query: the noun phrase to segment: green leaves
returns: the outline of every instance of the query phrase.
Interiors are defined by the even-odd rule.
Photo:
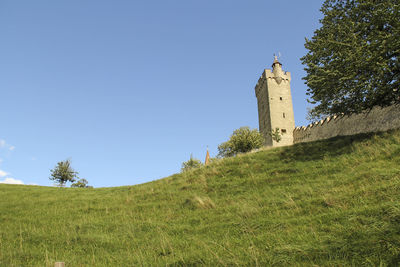
[[[229,157],[234,156],[239,153],[243,153],[248,152],[254,149],[262,147],[263,143],[263,139],[261,135],[256,128],[252,130],[246,126],[247,127],[242,127],[234,131],[229,140],[219,145],[218,148],[219,153],[218,156],[221,157]]]
[[[201,161],[197,159],[193,158],[193,156],[191,155],[189,160],[187,161],[182,163],[182,166],[181,171],[184,172],[201,167],[203,165]]]
[[[72,184],[71,183],[71,187],[87,188],[91,188],[93,186],[88,186],[88,181],[86,179],[82,178],[80,179]]]
[[[65,186],[66,183],[69,182],[73,183],[78,177],[78,172],[74,171],[71,166],[70,161],[71,160],[66,160],[64,161],[58,162],[55,168],[51,170],[51,175],[49,179],[54,181],[58,183],[59,186]]]
[[[281,133],[279,128],[275,128],[275,130],[272,130],[272,131],[268,133],[272,138],[275,141],[279,143],[280,142],[282,138]]]
[[[400,46],[400,6],[397,0],[326,0],[321,9],[325,17],[321,21],[322,27],[316,30],[311,40],[306,39],[305,46],[308,52],[302,59],[307,74],[304,78],[309,88],[307,93],[316,105],[308,115],[312,118],[317,118],[323,115],[342,113],[346,114],[358,113],[371,108],[376,105],[385,106],[400,102],[399,86],[400,66],[399,58]]]

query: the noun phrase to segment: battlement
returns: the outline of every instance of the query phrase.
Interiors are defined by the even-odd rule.
[[[359,114],[355,114],[347,115],[341,114],[330,116],[322,120],[314,122],[306,126],[295,126],[290,85],[291,77],[291,73],[282,71],[282,65],[276,56],[270,69],[264,69],[255,87],[255,93],[257,98],[259,122],[259,130],[264,138],[264,145],[269,146],[275,146],[290,145],[297,143],[326,139],[338,136],[353,135],[363,133],[385,131],[400,128],[400,104],[397,104],[383,108],[377,107]],[[273,140],[270,133],[277,128],[281,129],[282,137],[280,143]]]
[[[259,90],[262,88],[267,81],[267,79],[273,79],[277,78],[276,74],[270,69],[265,69],[258,80],[256,85],[255,88],[256,95],[258,95]],[[289,72],[282,72],[278,77],[282,78],[282,81],[286,82],[290,82],[291,80],[291,73]]]
[[[318,125],[322,126],[325,123],[327,123],[331,121],[331,120],[335,120],[343,116],[343,114],[341,115],[336,115],[330,116],[322,120],[313,122],[309,124],[306,126],[299,126],[295,127],[295,131],[304,130],[306,130],[315,126]]]
[[[351,135],[370,132],[386,131],[388,130],[400,128],[400,105],[394,105],[382,108],[380,107],[376,107],[371,110],[359,114],[345,115],[341,114],[328,117],[322,120],[314,122],[306,126],[300,126],[294,128],[293,135],[293,142],[296,143],[306,142],[331,138],[337,136]]]
[[[277,77],[273,72],[273,70],[269,69],[265,69],[261,77],[263,77],[267,79],[268,78],[273,78]],[[289,72],[282,72],[282,74],[280,74],[280,77],[285,80],[290,81],[291,81],[291,73]]]
[[[266,79],[271,78],[277,78],[271,69],[265,69],[261,75],[257,83],[256,87],[260,86],[261,85],[265,82]],[[284,73],[280,75],[282,79],[289,81],[291,81],[291,73],[289,72],[282,72]]]

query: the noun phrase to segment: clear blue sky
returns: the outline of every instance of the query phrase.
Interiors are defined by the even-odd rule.
[[[292,1],[173,0],[169,1],[87,0],[56,1],[52,0],[1,0],[0,8],[0,181],[20,180],[26,184],[53,185],[49,178],[50,171],[58,161],[70,158],[75,169],[95,187],[131,185],[158,179],[179,172],[183,161],[189,160],[190,154],[204,161],[207,144],[213,157],[217,154],[217,146],[228,139],[233,130],[243,126],[258,128],[257,105],[254,88],[263,69],[271,67],[274,52],[280,52],[283,69],[292,73],[292,92],[296,125],[306,125],[306,86],[301,78],[305,75],[300,59],[305,54],[304,39],[311,36],[319,26],[321,0]]]

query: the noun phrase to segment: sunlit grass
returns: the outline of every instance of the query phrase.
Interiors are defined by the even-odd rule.
[[[256,152],[219,161],[205,167],[142,185],[112,188],[85,189],[73,188],[52,188],[32,186],[0,185],[0,266],[54,266],[54,261],[64,261],[69,266],[174,266],[219,265],[224,266],[241,265],[264,266],[341,266],[345,265],[398,266],[400,258],[400,131],[386,133],[344,137]]]

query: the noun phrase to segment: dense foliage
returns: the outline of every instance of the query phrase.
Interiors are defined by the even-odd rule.
[[[93,187],[88,185],[88,181],[86,179],[82,178],[77,181],[71,184],[71,187],[87,188],[90,188]]]
[[[189,160],[187,161],[182,163],[182,167],[181,170],[183,172],[198,168],[202,166],[202,162],[198,159],[192,157],[194,156],[191,155]]]
[[[257,129],[251,129],[247,127],[242,127],[234,131],[229,140],[219,145],[218,148],[219,153],[218,156],[221,157],[229,157],[234,156],[239,153],[243,153],[248,152],[254,149],[261,148],[263,145],[263,139],[261,135]]]
[[[65,186],[66,182],[71,182],[71,183],[75,182],[78,177],[78,172],[74,171],[74,170],[71,166],[70,160],[66,159],[68,160],[58,162],[55,168],[51,170],[51,175],[49,179],[54,181],[60,186]]]
[[[302,59],[307,74],[304,78],[309,88],[307,93],[311,99],[311,103],[316,105],[310,112],[309,117],[315,119],[325,115],[342,113],[346,114],[357,113],[371,108],[376,105],[387,106],[400,101],[400,93],[399,89],[400,79],[400,4],[398,0],[326,0],[321,9],[324,16],[320,21],[322,26],[316,30],[311,40],[306,40],[305,46],[308,52]]]

